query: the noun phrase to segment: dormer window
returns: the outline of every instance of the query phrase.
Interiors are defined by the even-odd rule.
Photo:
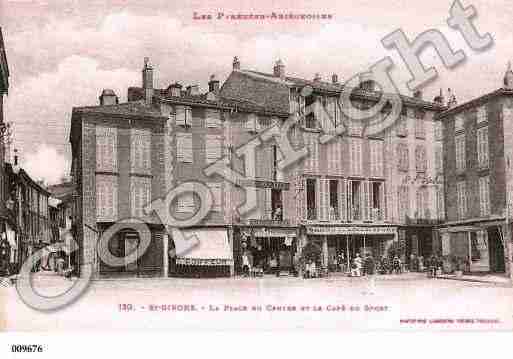
[[[177,126],[190,127],[191,127],[192,123],[192,111],[191,107],[185,106],[177,106],[176,109],[175,121]]]
[[[250,114],[247,119],[245,125],[245,126],[248,131],[249,132],[253,133],[257,133],[260,129],[259,121],[258,120],[258,116],[254,114]]]

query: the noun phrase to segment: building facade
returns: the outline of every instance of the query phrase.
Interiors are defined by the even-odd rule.
[[[442,136],[440,122],[434,115],[445,109],[441,96],[432,102],[424,101],[418,92],[415,97],[402,97],[403,106],[400,119],[379,133],[367,135],[361,123],[351,122],[343,113],[339,99],[343,87],[334,74],[331,82],[323,82],[318,75],[313,81],[286,76],[284,64],[279,60],[271,74],[241,69],[239,60],[235,57],[232,72],[222,87],[214,77],[209,80],[209,92],[201,94],[196,84],[184,88],[175,82],[163,90],[153,87],[153,69],[146,61],[142,73],[142,86],[128,88],[128,102],[120,104],[112,90],[103,90],[99,105],[73,109],[70,139],[73,154],[72,174],[76,191],[76,220],[79,251],[77,261],[82,265],[92,262],[96,275],[226,276],[241,273],[243,265],[242,253],[250,252],[253,265],[291,271],[306,243],[316,243],[322,250],[322,266],[327,269],[334,264],[334,258],[343,251],[347,260],[359,253],[370,252],[375,256],[386,255],[391,247],[400,248],[402,256],[413,254],[426,257],[439,251],[435,226],[444,220]],[[192,180],[207,185],[213,198],[213,205],[207,216],[184,230],[194,233],[204,245],[187,253],[180,253],[164,219],[155,212],[144,212],[148,204],[163,198],[174,188]],[[102,233],[122,218],[140,218],[152,228],[152,241],[150,248],[137,262],[114,268],[104,265],[95,252],[96,244]],[[284,148],[279,136],[268,135],[276,125],[282,127],[291,116],[301,120],[288,127],[286,138],[296,152],[306,147],[309,156],[286,167],[279,165],[284,158]],[[192,216],[200,205],[197,196],[185,193],[171,203],[173,217],[181,220]],[[379,100],[380,94],[371,80],[352,92],[352,100],[363,107],[370,107]],[[345,126],[345,131],[326,143],[318,141],[326,127],[326,116],[306,113],[315,103],[325,110],[331,122]],[[129,230],[119,234],[110,244],[112,253],[121,256],[131,251],[139,241],[135,232]],[[255,193],[250,210],[242,210],[248,199],[249,193]],[[389,107],[385,106],[377,121],[388,115]],[[231,171],[238,174],[237,181],[225,174]],[[306,97],[302,91],[307,86],[313,90]]]
[[[442,254],[446,256],[456,256],[464,259],[468,270],[478,272],[509,272],[510,223],[511,211],[511,183],[512,179],[511,164],[513,145],[512,137],[513,73],[509,67],[504,78],[504,86],[497,90],[465,103],[451,108],[436,116],[443,124],[445,202],[447,211],[447,220],[440,229]]]

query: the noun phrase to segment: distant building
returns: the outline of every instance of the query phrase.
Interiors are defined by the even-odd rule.
[[[465,103],[457,105],[438,115],[437,119],[443,122],[443,129],[445,201],[447,221],[440,227],[441,239],[441,253],[469,259],[470,271],[487,272],[504,272],[509,270],[507,226],[512,213],[513,149],[513,73],[510,64],[505,74],[503,87]]]

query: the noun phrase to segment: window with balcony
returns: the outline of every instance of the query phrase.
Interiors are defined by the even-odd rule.
[[[362,138],[349,137],[350,151],[350,156],[351,174],[357,176],[362,174]]]
[[[380,221],[384,220],[384,182],[371,182],[372,206],[371,221]]]
[[[339,209],[339,205],[338,200],[339,196],[338,185],[339,181],[337,180],[329,180],[329,220],[332,221],[336,221],[340,219]]]
[[[488,127],[482,127],[477,130],[477,144],[478,164],[479,168],[489,168],[489,154],[488,131]]]
[[[416,148],[415,153],[416,167],[416,171],[420,173],[425,172],[427,168],[427,164],[426,151],[424,146],[420,145],[419,144]]]
[[[350,220],[354,220],[358,221],[363,219],[362,212],[363,197],[362,193],[362,189],[363,185],[361,181],[349,181],[349,194],[348,199]]]
[[[464,171],[466,167],[465,140],[465,134],[462,134],[455,137],[455,149],[456,165],[456,169],[459,173],[460,172]]]
[[[316,194],[317,188],[316,189],[317,184],[317,180],[315,179],[306,179],[306,192],[307,214],[307,219],[310,220],[316,220],[317,218]]]
[[[283,209],[282,194],[282,190],[276,189],[271,189],[271,199],[272,219],[275,221],[283,221]]]

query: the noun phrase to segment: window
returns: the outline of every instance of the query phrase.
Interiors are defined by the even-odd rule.
[[[220,112],[217,110],[212,109],[208,109],[205,111],[206,121],[206,127],[212,128],[216,128],[221,126]]]
[[[316,103],[316,97],[311,95],[312,96],[309,96],[305,97],[305,127],[309,129],[317,129],[317,122],[315,117]]]
[[[143,208],[151,202],[151,178],[132,176],[130,180],[130,192],[131,210],[132,216],[140,218],[144,216],[144,212]]]
[[[351,175],[362,175],[362,138],[357,138],[351,137],[353,138],[349,138],[350,148],[350,155]]]
[[[206,163],[209,164],[214,162],[222,156],[222,141],[218,138],[220,137],[211,135],[207,135],[205,144],[206,150]]]
[[[332,221],[336,221],[340,219],[339,210],[338,195],[339,197],[338,185],[339,181],[337,180],[329,180],[329,220]]]
[[[377,140],[369,140],[370,152],[370,172],[372,177],[383,177],[383,141]]]
[[[361,181],[349,181],[348,202],[348,206],[349,220],[362,220],[362,211],[363,193],[362,188],[363,186]]]
[[[131,173],[145,173],[143,174],[151,173],[151,133],[149,130],[137,129],[131,129],[131,143],[130,147],[131,153],[130,157],[131,169]]]
[[[465,145],[465,136],[463,133],[462,135],[456,136],[455,139],[455,144],[456,166],[456,170],[459,171],[464,171],[466,167]]]
[[[96,171],[101,172],[117,172],[117,129],[100,126],[96,126]]]
[[[192,192],[188,192],[180,195],[177,199],[177,212],[184,213],[190,213],[194,212],[195,208],[194,201],[194,196]]]
[[[462,131],[464,130],[464,125],[465,119],[463,115],[457,115],[455,118],[455,132]]]
[[[185,127],[193,125],[192,124],[192,110],[190,107],[186,106],[176,106],[176,113],[175,117],[176,125]]]
[[[425,187],[421,187],[417,189],[417,192],[416,197],[417,201],[416,218],[419,219],[430,219],[429,204],[429,193],[427,188]]]
[[[436,192],[437,194],[437,205],[438,219],[443,220],[445,219],[445,215],[444,192],[443,186],[437,186]]]
[[[259,123],[258,120],[258,116],[255,114],[249,114],[247,120],[246,118],[245,127],[248,132],[257,133],[260,129]]]
[[[220,212],[222,209],[222,188],[221,183],[209,183],[209,188],[213,197],[213,200],[212,211]]]
[[[382,221],[384,218],[384,183],[380,182],[371,182],[372,209],[371,218],[372,221]]]
[[[319,170],[319,148],[318,133],[305,133],[304,137],[308,151],[308,155],[305,160],[305,171],[317,174]]]
[[[489,168],[489,155],[488,132],[488,127],[482,127],[477,130],[477,144],[478,164],[479,168]]]
[[[420,139],[424,139],[425,137],[425,125],[424,120],[425,112],[421,110],[416,110],[415,113],[415,137]]]
[[[435,140],[439,141],[443,140],[443,123],[440,121],[438,121],[434,123],[434,132]]]
[[[192,138],[192,134],[186,134],[180,133],[182,134],[177,134],[177,142],[176,146],[177,154],[177,161],[185,163],[193,163],[193,157]]]
[[[271,204],[272,216],[272,220],[278,221],[282,221],[283,219],[283,210],[282,195],[282,191],[278,189],[271,189]]]
[[[399,186],[398,191],[398,209],[399,217],[400,221],[405,221],[407,217],[409,217],[410,206],[409,193],[409,187],[405,185],[401,186]]]
[[[436,173],[440,173],[443,172],[443,150],[442,145],[438,144],[440,145],[436,145],[435,150],[435,169]]]
[[[427,164],[426,151],[424,146],[420,145],[418,145],[415,150],[416,170],[418,172],[425,172],[427,169]]]
[[[107,175],[96,175],[96,213],[98,221],[114,221],[117,219],[118,199],[118,181],[117,176]]]
[[[486,122],[488,119],[487,109],[485,105],[484,105],[477,108],[477,123],[479,123]]]
[[[464,181],[459,181],[461,182],[457,182],[457,197],[458,213],[458,217],[459,219],[463,219],[466,217],[467,213],[467,199],[466,186],[466,182]]]
[[[401,111],[401,115],[397,123],[396,132],[397,136],[404,137],[408,136],[408,127],[407,108],[403,107]]]
[[[397,150],[398,168],[401,171],[408,171],[409,169],[409,152],[407,144],[403,143],[399,143],[397,146]]]
[[[489,176],[485,176],[487,177],[480,177],[479,180],[479,189],[480,211],[480,216],[484,217],[485,216],[489,216],[490,214],[490,185]]]
[[[317,219],[316,198],[316,187],[317,183],[316,179],[306,179],[306,202],[308,207],[307,208],[307,219],[309,220],[313,220]]]

